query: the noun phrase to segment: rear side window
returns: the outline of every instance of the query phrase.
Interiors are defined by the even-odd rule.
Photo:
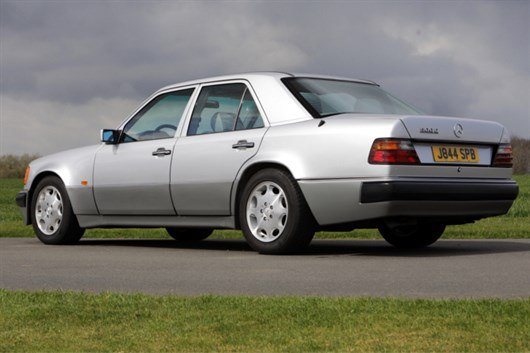
[[[122,135],[122,142],[129,142],[170,138],[174,137],[176,131],[185,109],[194,90],[193,88],[184,90],[167,93],[156,97],[143,108],[125,125]]]
[[[249,90],[247,89],[242,101],[238,116],[238,119],[236,123],[236,130],[243,130],[248,129],[259,128],[264,127],[263,121],[260,114],[256,104]]]
[[[245,84],[238,83],[208,86],[202,89],[197,100],[188,129],[187,136],[207,134],[264,127],[263,121],[255,102]]]

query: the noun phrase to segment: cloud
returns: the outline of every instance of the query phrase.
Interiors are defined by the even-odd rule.
[[[520,135],[530,137],[530,39],[530,3],[521,1],[505,2],[306,2],[154,2],[72,2],[2,1],[0,15],[0,72],[1,76],[0,109],[0,153],[38,152],[47,153],[92,142],[101,127],[113,126],[154,90],[171,83],[218,74],[257,70],[276,70],[330,74],[375,80],[396,95],[433,114],[462,116],[501,121]],[[76,138],[64,137],[74,130]]]
[[[136,109],[138,101],[119,98],[95,98],[80,104],[74,104],[45,100],[36,100],[29,103],[25,100],[2,97],[1,104],[1,115],[9,119],[2,119],[0,139],[2,140],[0,154],[10,154],[37,153],[43,155],[55,152],[62,149],[78,147],[99,143],[99,132],[101,128],[112,128],[117,126],[130,114]]]

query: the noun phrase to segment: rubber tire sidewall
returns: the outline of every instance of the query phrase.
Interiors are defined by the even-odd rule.
[[[166,230],[169,235],[175,240],[182,243],[188,243],[199,242],[209,237],[213,233],[213,229],[203,228],[192,229],[186,228],[177,228],[167,227]]]
[[[69,198],[65,187],[63,183],[58,177],[48,176],[39,181],[32,194],[30,214],[33,228],[36,235],[40,241],[46,244],[56,245],[67,244],[73,244],[77,243],[84,233],[84,229],[80,228],[76,217],[73,212]],[[48,186],[53,186],[58,190],[61,196],[63,207],[63,217],[58,229],[54,234],[50,235],[44,234],[38,227],[35,215],[35,209],[38,196],[42,189]]]
[[[253,175],[248,181],[245,186],[239,201],[239,219],[242,230],[247,241],[251,248],[263,254],[282,254],[299,252],[305,248],[312,240],[315,230],[315,222],[303,195],[296,181],[290,174],[285,171],[278,169],[268,168],[260,171]],[[261,242],[253,235],[248,225],[246,214],[247,203],[250,195],[256,186],[261,183],[267,181],[276,183],[283,189],[288,203],[288,216],[286,225],[283,231],[279,237],[273,241],[269,242]]]
[[[432,223],[428,223],[424,224],[418,224],[417,229],[406,236],[400,236],[391,228],[383,224],[378,227],[380,233],[386,241],[395,247],[408,249],[423,248],[435,243],[443,234],[445,230],[445,225]]]

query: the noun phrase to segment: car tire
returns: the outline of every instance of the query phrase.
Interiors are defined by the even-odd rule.
[[[34,231],[39,240],[44,243],[54,245],[73,244],[77,243],[84,233],[84,229],[80,227],[71,205],[66,189],[62,181],[57,177],[51,176],[47,176],[38,183],[32,194],[31,202],[30,215]]]
[[[279,169],[267,168],[258,172],[251,177],[244,187],[239,202],[239,221],[245,237],[251,248],[263,254],[281,254],[297,252],[303,250],[311,241],[315,232],[315,220],[296,181],[288,172]]]
[[[387,224],[383,223],[378,228],[380,233],[386,241],[395,247],[400,248],[421,248],[426,247],[436,242],[442,235],[445,229],[445,224],[428,223],[406,226],[389,227]]]
[[[212,234],[213,230],[211,229],[203,229],[201,228],[195,229],[175,228],[169,227],[165,229],[171,237],[177,241],[183,243],[190,243],[199,242],[205,239]]]

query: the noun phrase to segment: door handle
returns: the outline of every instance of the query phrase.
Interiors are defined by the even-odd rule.
[[[171,150],[168,150],[162,147],[152,152],[153,157],[154,156],[162,156],[169,155],[171,154]]]
[[[235,149],[253,148],[254,146],[254,142],[249,142],[246,140],[239,140],[237,143],[232,145],[232,148]]]

